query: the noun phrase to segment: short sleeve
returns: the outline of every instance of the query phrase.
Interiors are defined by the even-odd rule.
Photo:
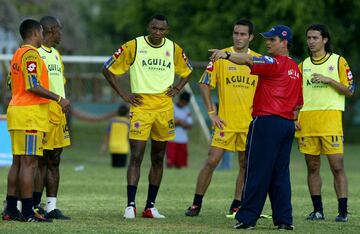
[[[24,77],[25,90],[28,90],[36,87],[40,85],[41,85],[41,81],[42,62],[41,58],[39,54],[36,50],[31,49],[24,53],[24,54],[22,58],[22,70]]]
[[[210,61],[207,66],[206,69],[202,75],[199,81],[199,83],[208,85],[212,88],[215,88],[217,83],[217,71],[216,66],[219,61],[214,62]]]
[[[339,70],[338,68],[339,73],[340,83],[344,85],[349,88],[353,93],[354,91],[354,87],[353,76],[350,67],[345,59],[346,58],[340,57],[339,60]]]
[[[188,58],[185,53],[185,52],[180,46],[175,43],[174,44],[174,59],[175,69],[175,73],[181,77],[184,78],[188,77],[192,72],[193,69],[190,63]]]
[[[103,66],[115,75],[119,76],[126,73],[129,69],[132,63],[134,62],[136,50],[136,39],[129,41],[121,46],[104,64]]]

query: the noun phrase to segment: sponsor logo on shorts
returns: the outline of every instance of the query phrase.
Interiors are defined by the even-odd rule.
[[[341,145],[337,143],[333,143],[332,146],[334,148],[339,148],[340,146]]]
[[[134,124],[134,128],[139,129],[140,127],[140,122],[136,121]]]

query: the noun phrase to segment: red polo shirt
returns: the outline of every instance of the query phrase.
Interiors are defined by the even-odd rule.
[[[259,79],[253,102],[253,116],[274,115],[280,116],[290,120],[294,119],[294,109],[298,106],[303,106],[302,87],[302,76],[295,61],[287,56],[275,56],[277,57],[262,56],[262,57],[253,57],[253,65],[251,68],[251,74],[258,75]]]

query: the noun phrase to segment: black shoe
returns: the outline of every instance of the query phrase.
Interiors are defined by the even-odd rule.
[[[25,222],[47,222],[51,223],[52,221],[53,220],[44,217],[44,216],[36,214],[35,214],[33,215],[32,215],[24,219]]]
[[[278,226],[278,230],[294,230],[294,226],[292,225],[283,224],[279,224]]]
[[[23,216],[19,210],[15,210],[17,211],[14,213],[9,212],[8,210],[4,210],[2,214],[2,220],[7,221],[24,221],[24,217]]]
[[[201,208],[201,207],[194,205],[193,205],[187,209],[185,213],[185,216],[191,216],[189,217],[197,216],[199,215]]]
[[[347,212],[342,212],[338,214],[335,219],[336,222],[348,222]]]
[[[63,214],[59,209],[55,209],[45,215],[46,218],[51,219],[55,219],[68,220],[72,219],[70,217],[63,215]]]
[[[324,215],[322,211],[314,211],[310,213],[306,219],[307,220],[315,221],[319,220],[323,220],[325,219]]]
[[[42,215],[43,217],[46,213],[46,211],[39,205],[35,205],[37,206],[34,206],[33,210],[35,214]]]
[[[247,225],[241,222],[239,222],[233,226],[235,229],[242,229],[251,230],[255,229],[255,226]]]

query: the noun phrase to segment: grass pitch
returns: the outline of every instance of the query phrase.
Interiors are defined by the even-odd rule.
[[[215,172],[209,189],[205,196],[201,213],[199,217],[184,217],[185,210],[192,202],[197,174],[207,156],[207,144],[196,127],[190,132],[191,138],[190,148],[189,167],[185,169],[165,169],[163,180],[158,196],[156,206],[167,218],[163,220],[153,220],[141,218],[141,213],[145,204],[148,184],[147,177],[150,163],[148,150],[144,159],[137,195],[138,218],[134,220],[123,220],[122,215],[127,202],[126,193],[126,169],[114,169],[110,167],[110,155],[99,153],[106,127],[105,123],[92,124],[80,122],[75,122],[73,129],[73,146],[64,151],[61,166],[61,182],[57,206],[67,215],[71,216],[72,220],[68,221],[55,221],[51,223],[31,223],[9,222],[0,221],[0,233],[237,233],[242,231],[231,228],[236,221],[225,218],[225,214],[233,198],[235,181],[237,174],[237,163],[234,157],[232,170]],[[305,221],[306,215],[312,211],[312,207],[306,181],[306,167],[303,157],[299,153],[294,145],[291,161],[292,197],[295,233],[360,233],[360,186],[358,182],[360,179],[359,160],[360,145],[345,145],[345,163],[349,184],[349,223],[338,223],[334,222],[337,211],[337,201],[333,187],[332,176],[326,158],[322,157],[323,198],[326,221],[316,222]],[[272,219],[260,219],[253,233],[265,233],[278,232],[272,223]],[[6,180],[8,168],[0,168],[0,197],[5,198],[6,194]],[[272,214],[267,200],[263,213]]]

